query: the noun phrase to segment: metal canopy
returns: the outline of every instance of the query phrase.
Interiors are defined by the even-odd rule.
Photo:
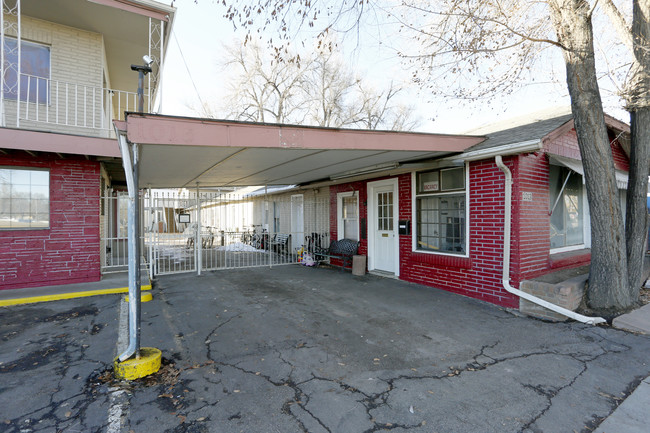
[[[218,186],[281,185],[302,184],[327,179],[340,179],[395,168],[400,163],[441,157],[460,152],[484,140],[484,137],[435,134],[356,130],[278,125],[202,119],[134,113],[128,113],[124,122],[116,122],[116,128],[129,142],[140,145],[140,187],[162,188],[169,187]]]

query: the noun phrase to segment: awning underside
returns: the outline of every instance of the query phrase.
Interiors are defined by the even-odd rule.
[[[361,173],[378,172],[395,168],[400,163],[439,158],[461,152],[484,138],[478,137],[370,131],[358,131],[274,125],[244,124],[235,122],[180,118],[166,116],[130,114],[118,127],[131,143],[136,143],[140,146],[139,169],[139,187],[162,188],[208,186],[293,185],[357,175]]]
[[[560,165],[565,167],[579,174],[584,177],[584,169],[581,161],[553,154],[549,154],[549,159],[552,164],[556,165]],[[628,185],[628,173],[616,170],[615,176],[616,176],[617,187],[620,189],[627,189]]]
[[[377,151],[345,150],[320,150],[252,148],[232,148],[180,146],[143,145],[140,172],[141,185],[147,184],[153,187],[194,187],[198,181],[201,185],[212,186],[287,185],[304,183],[356,173],[370,167],[377,169],[395,162],[402,162],[443,156],[448,153],[440,152]]]

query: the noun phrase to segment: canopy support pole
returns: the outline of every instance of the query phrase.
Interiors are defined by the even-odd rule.
[[[141,246],[140,241],[140,207],[138,177],[139,161],[139,148],[137,144],[130,144],[127,140],[126,136],[118,133],[118,140],[122,156],[123,164],[126,176],[128,193],[128,219],[127,223],[128,233],[128,270],[129,292],[129,343],[127,348],[118,358],[122,362],[134,356],[139,359],[140,353],[140,333],[141,311],[140,294],[141,290],[140,283],[141,274],[140,265]]]

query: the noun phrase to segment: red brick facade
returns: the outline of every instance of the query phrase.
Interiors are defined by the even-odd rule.
[[[28,230],[0,230],[0,289],[7,289],[95,281],[100,280],[100,230],[99,215],[100,163],[73,156],[63,158],[52,154],[39,154],[37,158],[24,154],[24,156],[0,155],[0,166],[47,168],[50,173],[50,229]]]
[[[469,162],[469,253],[467,257],[419,252],[413,251],[412,235],[400,235],[400,252],[399,275],[401,279],[442,289],[508,307],[519,308],[519,299],[505,290],[502,285],[505,184],[505,175],[496,165],[494,159]],[[570,268],[588,264],[590,259],[589,249],[560,254],[550,254],[549,180],[549,165],[547,152],[580,160],[580,154],[574,129],[570,130],[543,144],[543,151],[506,157],[503,161],[513,174],[512,203],[510,284],[518,288],[520,282],[559,269]],[[332,186],[331,191],[331,208],[330,221],[333,240],[337,231],[336,206],[338,192],[357,190],[360,198],[360,220],[367,219],[367,181]],[[415,232],[415,222],[412,214],[413,202],[411,173],[399,175],[399,219],[411,220]],[[614,142],[612,149],[618,169],[626,169],[627,159],[619,144]],[[362,233],[361,254],[367,254],[367,241]]]

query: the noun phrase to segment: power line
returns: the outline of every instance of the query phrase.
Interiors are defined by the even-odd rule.
[[[198,99],[201,105],[201,109],[204,110],[205,108],[205,104],[202,99],[193,78],[190,70],[188,66],[182,50],[176,36],[175,31],[172,31],[173,36],[178,48],[184,65],[188,73],[188,75],[195,91]]]

